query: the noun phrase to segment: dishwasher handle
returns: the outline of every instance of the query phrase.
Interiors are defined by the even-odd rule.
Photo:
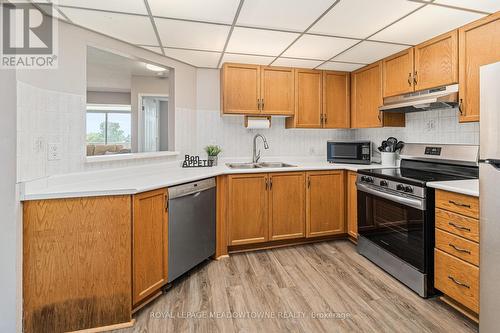
[[[198,196],[202,192],[216,187],[215,177],[199,181],[180,185],[168,188],[169,200],[170,200],[186,196],[193,195]]]

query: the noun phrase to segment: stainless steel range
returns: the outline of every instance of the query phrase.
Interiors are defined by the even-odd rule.
[[[400,168],[358,170],[357,186],[358,192],[358,252],[372,261],[423,297],[431,296],[435,293],[433,283],[434,213],[434,189],[426,186],[427,182],[478,178],[478,146],[466,145],[406,144],[401,153],[402,157]]]

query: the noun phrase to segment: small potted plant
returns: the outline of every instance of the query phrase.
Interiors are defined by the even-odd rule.
[[[210,161],[212,166],[216,166],[218,161],[218,155],[222,150],[220,146],[216,145],[209,145],[205,147],[205,151],[206,151],[208,155],[208,160],[210,164]]]

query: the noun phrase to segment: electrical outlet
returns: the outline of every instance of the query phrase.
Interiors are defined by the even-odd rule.
[[[44,142],[44,138],[41,136],[37,137],[35,137],[33,143],[33,152],[35,153],[39,153],[43,151]]]
[[[427,130],[428,131],[432,131],[435,127],[435,121],[431,119],[432,120],[428,120],[426,124]]]
[[[59,143],[49,143],[48,146],[48,155],[47,157],[49,161],[60,160],[61,158],[61,144]]]

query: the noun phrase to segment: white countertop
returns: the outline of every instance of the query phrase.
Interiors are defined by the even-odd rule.
[[[280,160],[297,167],[246,169],[231,169],[225,165],[226,161],[219,162],[219,166],[207,168],[180,168],[180,162],[160,163],[142,166],[108,170],[96,171],[49,177],[21,184],[21,190],[20,197],[21,201],[95,196],[116,195],[128,195],[171,186],[225,174],[284,172],[320,170],[345,170],[356,171],[360,169],[379,168],[388,168],[379,164],[364,165],[346,164],[332,164],[325,161],[294,161],[290,158]]]
[[[479,179],[472,179],[470,180],[459,180],[451,181],[431,182],[427,183],[427,186],[442,190],[454,192],[472,196],[479,197]]]

